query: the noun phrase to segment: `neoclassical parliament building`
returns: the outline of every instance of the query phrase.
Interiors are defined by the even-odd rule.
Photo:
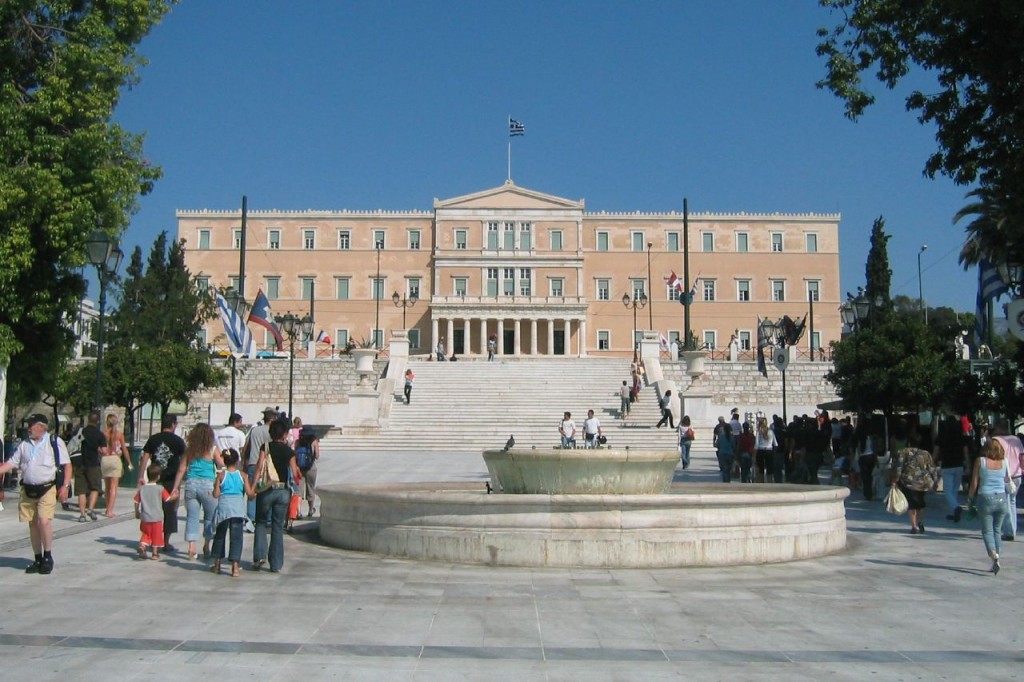
[[[392,330],[407,329],[411,354],[426,353],[443,341],[447,352],[468,357],[487,355],[487,340],[494,337],[500,356],[630,356],[643,330],[654,329],[669,343],[683,341],[684,317],[681,293],[696,286],[691,311],[691,331],[707,348],[724,348],[735,335],[741,351],[756,347],[758,317],[814,317],[800,345],[805,352],[826,347],[841,334],[838,214],[797,214],[695,213],[687,216],[690,281],[685,288],[669,286],[670,275],[684,279],[683,212],[587,212],[584,201],[567,199],[520,187],[509,181],[499,187],[435,202],[430,211],[248,211],[246,216],[244,297],[251,303],[262,289],[275,315],[314,312],[314,336],[324,330],[336,348],[379,337],[383,347]],[[178,210],[178,237],[186,241],[186,264],[202,285],[239,287],[242,211]],[[208,322],[203,341],[214,347],[226,346],[220,319]],[[268,331],[250,324],[260,349],[273,345]]]

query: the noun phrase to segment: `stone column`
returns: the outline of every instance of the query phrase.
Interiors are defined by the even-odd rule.
[[[514,355],[518,356],[521,355],[521,340],[520,336],[521,332],[520,320],[517,318],[513,320],[514,344]]]
[[[504,320],[499,318],[496,322],[497,327],[496,330],[497,339],[496,346],[496,355],[504,355],[504,349],[503,343],[504,335]]]
[[[479,351],[481,355],[486,356],[487,350],[486,351],[487,336],[486,332],[487,326],[487,318],[481,318],[479,328],[480,328]]]
[[[549,318],[546,320],[547,328],[547,346],[546,351],[548,355],[554,355],[554,330],[555,322],[554,318]]]
[[[463,319],[464,344],[463,344],[464,354],[468,355],[472,354],[471,339],[471,321],[468,317]]]
[[[567,318],[563,321],[564,329],[564,355],[568,357],[572,355],[571,328],[571,320]]]
[[[534,356],[538,355],[538,323],[536,318],[532,318],[530,321],[531,339],[531,343],[530,345],[531,349],[530,354]]]
[[[586,338],[587,330],[586,322],[585,319],[578,322],[578,357],[586,357],[586,349],[585,351],[587,336]]]
[[[436,317],[432,317],[431,326],[432,339],[429,351],[430,355],[434,353],[437,347],[439,340],[439,321]]]
[[[445,350],[448,357],[451,355],[454,349],[453,341],[454,337],[454,318],[447,318],[446,333]]]

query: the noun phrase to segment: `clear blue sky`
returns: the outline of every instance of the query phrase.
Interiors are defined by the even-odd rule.
[[[752,0],[667,2],[549,1],[411,2],[183,0],[143,42],[139,51],[150,60],[138,85],[124,94],[116,117],[128,130],[146,133],[145,153],[165,174],[130,225],[125,242],[148,251],[159,230],[175,235],[177,209],[237,209],[245,193],[251,209],[431,209],[432,201],[500,185],[506,177],[507,117],[524,122],[527,136],[514,140],[512,178],[521,186],[586,202],[588,211],[680,211],[684,195],[692,212],[840,212],[842,290],[862,285],[871,224],[880,214],[886,218],[894,294],[918,294],[917,255],[923,243],[923,289],[929,304],[973,311],[977,276],[956,264],[964,229],[951,223],[968,189],[921,175],[925,159],[934,148],[934,134],[903,109],[905,89],[892,93],[873,83],[879,102],[856,124],[844,118],[840,101],[814,86],[825,70],[815,53],[815,29],[835,21],[812,1]]]

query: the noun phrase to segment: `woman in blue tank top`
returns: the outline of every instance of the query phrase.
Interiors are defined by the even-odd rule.
[[[224,466],[215,443],[215,435],[213,430],[207,423],[198,423],[190,430],[186,438],[186,448],[176,476],[172,496],[177,495],[184,479],[184,495],[187,515],[185,537],[188,544],[188,559],[197,559],[196,543],[200,536],[200,514],[203,522],[202,532],[204,560],[209,558],[209,545],[213,535],[213,518],[218,502],[213,496],[214,483],[217,477],[215,468]]]
[[[982,536],[987,553],[992,560],[991,572],[997,575],[1000,569],[999,556],[1001,549],[1001,528],[1007,512],[1006,494],[1005,489],[1009,480],[1009,472],[1002,444],[995,440],[990,440],[984,447],[974,466],[969,493],[971,507],[976,509],[982,525]]]

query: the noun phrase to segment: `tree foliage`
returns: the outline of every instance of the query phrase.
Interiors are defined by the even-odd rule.
[[[864,294],[872,304],[876,314],[886,314],[891,310],[892,306],[890,295],[892,271],[889,266],[887,251],[887,246],[890,236],[884,232],[885,223],[884,218],[880,216],[873,224],[870,240],[870,247],[865,267],[865,275],[866,285]]]
[[[85,261],[87,235],[97,226],[114,236],[123,232],[141,194],[148,193],[160,172],[142,157],[142,137],[128,132],[110,121],[122,88],[133,83],[142,61],[134,47],[165,14],[174,0],[7,0],[0,4],[0,117],[5,131],[0,137],[0,305],[0,362],[9,363],[12,400],[34,399],[50,384],[70,353],[72,338],[66,329],[77,312],[85,288],[82,276],[76,271]]]

